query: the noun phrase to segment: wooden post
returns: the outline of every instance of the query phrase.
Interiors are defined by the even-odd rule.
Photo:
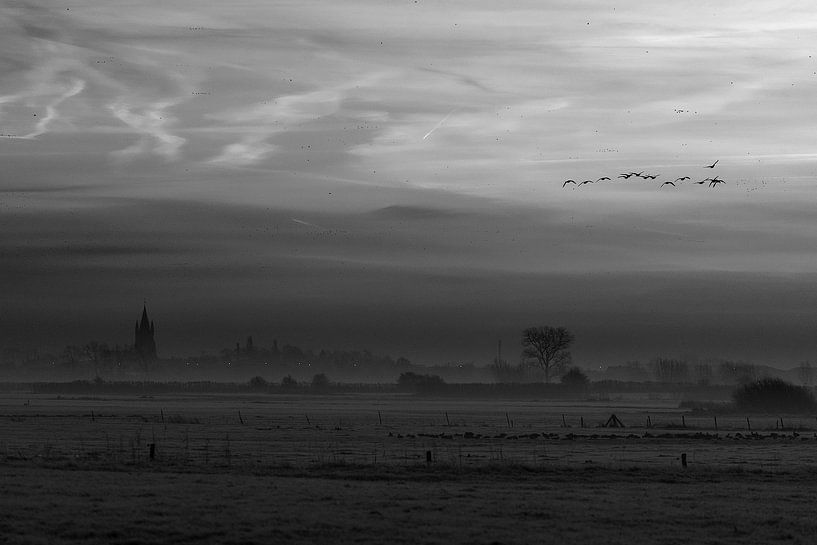
[[[751,426],[750,422],[749,417],[746,417],[747,429],[749,431],[751,431]]]
[[[652,427],[651,419],[649,415],[647,415],[647,427],[650,428]]]
[[[681,461],[682,467],[686,468],[687,466],[687,455],[686,453],[682,453],[681,457]]]
[[[713,416],[714,422],[715,431],[718,431],[717,416]]]
[[[308,414],[305,414],[305,417],[308,425],[311,426],[311,424]]]
[[[160,413],[162,425],[163,424],[164,426],[165,422],[163,413],[163,409],[160,409]]]
[[[92,422],[95,422],[95,416],[93,410],[91,410],[91,416]]]
[[[563,414],[562,412],[563,427],[567,427],[565,416],[564,412]]]
[[[429,466],[432,462],[432,452],[429,450],[427,450],[426,453],[426,462]]]
[[[682,415],[682,427],[685,428],[686,428],[685,417],[686,416]]]
[[[582,428],[586,427],[584,425],[583,415],[581,418],[580,416],[580,422],[581,428]]]
[[[505,415],[506,415],[506,419],[508,427],[508,428],[512,428],[511,420],[510,420],[508,412],[506,412]]]
[[[149,456],[150,460],[154,460],[155,458],[155,443],[152,443],[148,444],[149,448]]]
[[[382,425],[382,417],[381,412],[379,409],[378,412],[379,424]]]
[[[445,412],[445,416],[447,425],[448,426],[452,425],[450,423],[449,417],[447,412]]]
[[[239,409],[238,414],[238,416],[241,424],[244,425],[244,422],[241,414]]]

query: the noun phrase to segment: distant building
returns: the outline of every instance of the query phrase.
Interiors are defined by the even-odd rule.
[[[143,360],[152,360],[157,359],[157,350],[154,335],[155,331],[154,324],[148,317],[146,306],[143,306],[143,310],[141,320],[136,322],[134,340],[134,351],[139,358]]]

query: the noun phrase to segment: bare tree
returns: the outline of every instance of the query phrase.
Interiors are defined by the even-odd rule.
[[[574,335],[562,327],[541,326],[524,329],[522,336],[523,356],[529,358],[533,358],[535,362],[545,373],[545,382],[549,384],[551,372],[558,372],[568,365],[571,360],[570,352],[567,350],[575,339]]]

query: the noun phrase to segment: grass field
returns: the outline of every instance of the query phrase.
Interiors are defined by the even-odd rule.
[[[719,415],[718,419],[681,413],[674,399],[629,399],[592,403],[418,398],[404,395],[289,396],[281,395],[192,395],[76,397],[14,395],[0,396],[0,543],[387,543],[811,543],[817,527],[812,514],[817,496],[817,438],[814,418],[779,416]],[[598,427],[614,412],[626,428]]]

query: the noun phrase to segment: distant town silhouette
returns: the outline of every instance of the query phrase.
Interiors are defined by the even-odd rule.
[[[321,349],[317,351],[273,339],[270,346],[258,346],[251,335],[216,353],[201,352],[191,356],[162,356],[157,347],[157,329],[145,303],[133,329],[133,344],[112,346],[92,340],[80,345],[68,345],[59,354],[5,348],[0,357],[0,380],[29,381],[101,380],[110,381],[198,381],[205,380],[240,382],[256,379],[275,382],[285,379],[297,383],[309,383],[315,380],[364,383],[394,383],[402,374],[433,375],[448,381],[467,383],[533,383],[548,382],[546,374],[530,362],[520,344],[517,363],[506,360],[499,351],[490,362],[456,361],[426,364],[413,363],[407,358],[373,353],[366,349]],[[651,382],[705,386],[711,384],[741,384],[754,380],[763,374],[780,375],[773,368],[724,359],[672,358],[657,356],[648,362],[630,361],[600,369],[586,369],[589,378],[595,381]],[[811,363],[804,362],[795,370],[787,371],[793,380],[806,384],[813,383]]]

